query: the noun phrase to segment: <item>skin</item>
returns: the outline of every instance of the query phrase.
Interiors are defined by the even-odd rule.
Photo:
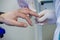
[[[0,22],[2,22],[8,25],[16,26],[23,27],[27,27],[28,26],[27,23],[22,22],[18,22],[17,20],[18,18],[22,18],[26,20],[30,26],[31,24],[32,26],[32,22],[29,16],[30,15],[37,17],[39,17],[39,15],[35,12],[34,12],[31,10],[27,8],[23,8],[21,9],[16,10],[7,12],[3,13],[5,14],[0,15]]]

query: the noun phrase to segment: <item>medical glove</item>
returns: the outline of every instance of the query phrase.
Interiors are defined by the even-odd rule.
[[[55,11],[53,10],[49,10],[48,9],[41,11],[39,14],[40,18],[37,18],[37,22],[40,23],[56,23],[56,18]]]

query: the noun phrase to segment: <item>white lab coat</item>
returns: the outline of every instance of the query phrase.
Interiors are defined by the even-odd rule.
[[[52,40],[60,40],[59,38],[60,28],[60,0],[55,0],[57,1],[53,0],[55,1],[55,9],[57,20],[56,25],[57,25],[54,35],[54,39]]]

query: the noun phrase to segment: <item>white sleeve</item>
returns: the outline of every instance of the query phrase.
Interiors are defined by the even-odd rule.
[[[56,19],[57,21],[56,17],[55,13],[56,15],[55,10],[49,10],[49,13],[46,14],[48,21],[49,24],[56,23]]]

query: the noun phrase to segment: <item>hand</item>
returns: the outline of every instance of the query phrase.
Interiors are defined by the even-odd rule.
[[[37,12],[34,12],[31,10],[27,8],[22,8],[24,9],[20,9],[8,12],[5,12],[5,14],[2,14],[1,17],[3,18],[2,22],[4,22],[6,24],[14,26],[26,27],[28,25],[26,23],[22,22],[18,22],[17,20],[19,17],[24,19],[31,25],[32,25],[32,21],[30,20],[29,15],[36,16],[34,17],[38,17],[40,16],[35,13]]]
[[[37,22],[39,23],[43,23],[46,24],[49,20],[50,18],[50,20],[54,19],[52,20],[56,19],[55,14],[56,13],[52,10],[43,10],[43,11],[39,13],[40,17],[41,18],[37,18]]]

